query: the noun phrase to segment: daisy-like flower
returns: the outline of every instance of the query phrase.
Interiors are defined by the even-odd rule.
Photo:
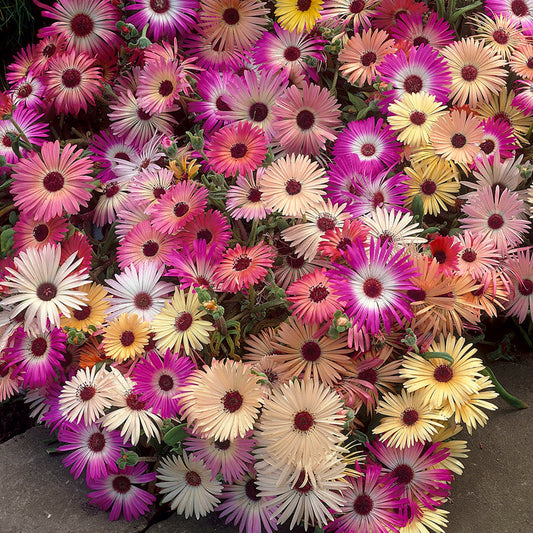
[[[51,60],[45,75],[45,81],[49,97],[52,101],[57,112],[77,115],[81,110],[87,111],[88,104],[95,105],[94,95],[98,93],[103,84],[100,68],[95,66],[95,60],[86,54],[73,52],[59,56]]]
[[[157,486],[163,496],[161,503],[170,502],[171,509],[176,511],[179,515],[183,514],[187,518],[194,515],[198,519],[212,511],[220,501],[219,497],[222,491],[222,485],[220,481],[212,479],[211,473],[206,467],[203,461],[190,456],[184,451],[181,457],[175,456],[163,457],[157,472]]]
[[[13,103],[22,109],[23,108],[30,108],[32,109],[41,107],[43,103],[43,99],[45,91],[44,83],[43,79],[32,74],[27,74],[29,75],[18,82],[13,88]]]
[[[419,391],[411,394],[402,389],[401,395],[393,393],[385,393],[378,406],[377,413],[383,416],[378,426],[372,431],[376,434],[380,434],[382,438],[387,440],[389,445],[403,449],[407,446],[411,446],[416,442],[425,442],[431,440],[431,436],[436,433],[438,429],[443,427],[442,421],[447,419],[439,411],[430,407],[424,395],[424,391]]]
[[[488,96],[499,91],[505,84],[506,72],[504,68],[505,61],[489,47],[470,37],[453,43],[441,51],[447,60],[451,70],[452,78],[450,97],[453,103],[462,106],[468,103],[471,107],[475,107],[479,101],[487,100]]]
[[[385,168],[389,168],[398,161],[401,144],[397,142],[395,135],[389,125],[385,123],[383,119],[376,119],[372,117],[364,120],[349,122],[346,127],[338,136],[333,149],[333,154],[336,159],[347,156],[352,156],[360,166],[362,172],[370,174],[378,173]]]
[[[156,170],[146,170],[140,173],[137,179],[128,185],[128,193],[132,199],[149,207],[160,199],[172,186],[175,180],[175,176],[172,170],[160,168]]]
[[[469,165],[480,150],[479,145],[483,139],[483,125],[479,119],[465,111],[455,110],[448,114],[441,116],[434,124],[430,134],[430,140],[437,155],[443,156],[446,160],[461,164]]]
[[[368,250],[359,240],[346,249],[345,257],[347,265],[334,264],[334,269],[328,272],[333,290],[338,296],[340,301],[344,302],[347,315],[359,326],[365,326],[371,334],[377,334],[382,324],[386,331],[390,332],[393,321],[401,323],[404,318],[412,316],[407,291],[414,287],[408,278],[416,274],[412,262],[408,256],[403,255],[403,250],[394,251],[394,247],[387,241],[382,242],[371,239]]]
[[[456,242],[454,238],[450,236],[445,236],[437,235],[430,243],[430,250],[433,257],[439,265],[439,270],[446,275],[452,276],[457,269],[458,259],[458,254],[461,246]]]
[[[199,28],[202,33],[209,36],[213,40],[213,45],[229,52],[234,52],[235,50],[246,51],[252,47],[262,34],[267,21],[266,15],[268,10],[262,1],[250,0],[200,0],[200,17]]]
[[[450,44],[454,41],[454,33],[449,24],[445,19],[439,19],[437,12],[431,12],[427,18],[422,16],[421,12],[412,12],[399,15],[396,24],[389,29],[392,37],[398,41],[406,40],[416,47],[423,45],[428,45],[435,49],[439,50]]]
[[[509,315],[518,317],[520,323],[524,322],[528,314],[533,308],[533,262],[530,250],[519,250],[511,255],[508,261],[507,266],[512,275],[513,293],[506,306]]]
[[[199,350],[209,342],[209,333],[215,329],[210,322],[202,319],[207,314],[200,305],[197,294],[191,289],[186,295],[183,290],[176,288],[171,302],[165,302],[164,309],[152,320],[151,328],[154,333],[154,338],[157,348],[162,351],[168,349],[177,354],[182,347],[188,356],[192,350]]]
[[[124,444],[131,440],[131,444],[135,445],[139,442],[141,435],[141,430],[148,440],[154,438],[160,443],[160,429],[162,425],[162,419],[157,415],[151,411],[142,395],[133,391],[134,383],[131,379],[124,377],[116,368],[112,368],[111,371],[115,381],[116,393],[113,404],[116,409],[106,413],[100,420],[102,426],[110,430],[115,430],[121,427],[120,434],[123,439]]]
[[[189,382],[181,394],[180,402],[183,407],[183,412],[190,426],[194,427],[195,432],[203,437],[218,440],[234,439],[238,436],[243,437],[251,430],[258,416],[262,391],[257,377],[251,371],[251,366],[239,362],[227,360],[220,362],[213,360],[211,367],[205,365],[203,370],[197,370],[189,377]]]
[[[339,104],[326,88],[322,88],[315,84],[303,83],[301,89],[294,85],[288,88],[278,100],[273,110],[275,117],[272,127],[274,131],[282,149],[289,153],[303,154],[317,156],[325,146],[327,140],[334,141],[336,137],[335,129],[341,126]]]
[[[333,531],[341,533],[350,533],[356,531],[360,533],[387,533],[391,531],[397,531],[406,524],[407,517],[403,511],[404,502],[400,498],[403,490],[395,484],[393,479],[383,474],[381,465],[367,464],[363,470],[356,462],[355,467],[359,475],[347,478],[349,485],[342,493],[343,499],[340,515],[326,527],[326,531]]]
[[[129,521],[147,513],[156,499],[154,495],[138,487],[137,485],[152,482],[156,477],[155,472],[147,473],[148,463],[140,463],[134,466],[127,466],[120,470],[112,463],[108,465],[107,476],[90,480],[86,482],[91,492],[87,494],[90,503],[104,510],[111,510],[109,520],[118,520],[122,512],[125,520]]]
[[[21,374],[23,387],[37,387],[44,386],[49,380],[53,379],[65,358],[64,354],[66,347],[66,334],[58,328],[49,328],[40,332],[27,332],[20,326],[12,336],[11,345],[6,348],[4,357],[9,366],[14,366],[16,375]]]
[[[405,15],[410,15],[419,14],[423,15],[428,11],[428,7],[423,3],[417,2],[414,0],[382,0],[373,23],[377,27],[389,31],[396,25],[400,16]]]
[[[402,533],[417,533],[424,530],[440,532],[445,531],[448,524],[446,515],[450,512],[441,508],[431,509],[421,506],[417,509],[417,513],[405,527],[401,529]]]
[[[213,438],[205,439],[193,436],[186,439],[183,443],[185,450],[190,453],[196,458],[204,461],[207,467],[212,472],[212,481],[220,471],[226,483],[233,483],[243,477],[250,467],[254,460],[254,458],[251,453],[256,441],[250,438],[239,437],[229,440],[218,440]]]
[[[408,186],[406,206],[410,207],[414,196],[417,195],[422,199],[423,204],[424,214],[437,215],[443,211],[447,211],[448,207],[455,204],[456,196],[460,188],[460,183],[456,180],[455,172],[449,163],[445,160],[441,160],[435,165],[425,163],[413,163],[413,167],[406,167],[404,170],[409,178],[407,182]]]
[[[218,271],[216,274],[216,280],[220,285],[220,290],[235,293],[242,289],[250,286],[265,278],[268,269],[273,265],[274,255],[269,247],[262,242],[257,245],[252,247],[244,247],[237,243],[234,248],[228,249],[224,254],[220,262]]]
[[[345,438],[341,431],[345,416],[340,414],[342,403],[340,396],[328,387],[314,380],[308,381],[291,381],[274,390],[269,398],[265,400],[261,417],[256,434],[259,446],[263,448],[275,465],[290,465],[291,473],[304,469],[311,469],[332,454],[333,450],[342,451],[341,444]]]
[[[513,53],[509,60],[509,65],[512,71],[513,72],[518,75],[529,80],[533,80],[533,44],[526,43],[518,47]]]
[[[471,201],[463,206],[463,212],[467,216],[460,221],[463,228],[490,238],[494,241],[499,252],[504,253],[510,247],[516,246],[522,239],[523,234],[530,226],[530,222],[524,219],[526,209],[523,201],[516,192],[512,192],[508,189],[501,190],[497,185],[494,190],[488,186],[478,190],[476,195]]]
[[[244,175],[257,169],[265,158],[267,151],[267,141],[264,131],[246,121],[236,123],[228,124],[219,130],[206,142],[205,153],[211,167],[215,172],[224,174],[227,178],[238,174]]]
[[[67,222],[65,218],[59,217],[55,217],[48,221],[36,220],[29,214],[21,213],[19,220],[14,224],[13,248],[16,250],[24,250],[30,247],[40,248],[48,244],[58,244],[64,237],[67,231]]]
[[[22,312],[25,313],[25,329],[27,329],[36,318],[41,331],[47,330],[47,320],[50,326],[60,327],[60,313],[66,316],[70,316],[70,309],[81,309],[87,294],[77,289],[87,280],[88,275],[86,271],[80,272],[76,270],[82,260],[74,261],[74,255],[71,256],[60,266],[60,247],[49,244],[41,248],[29,248],[14,258],[14,268],[6,267],[5,281],[1,284],[10,288],[8,296],[2,300],[2,306],[9,306],[15,304],[10,313],[10,319]]]
[[[246,176],[238,176],[235,185],[230,186],[226,195],[226,206],[233,219],[237,220],[243,218],[248,221],[253,220],[263,220],[272,210],[268,207],[263,198],[264,189],[262,183],[265,169],[259,167],[257,171]]]
[[[476,158],[476,165],[485,155],[492,164],[496,160],[502,161],[513,157],[514,152],[519,146],[512,127],[502,120],[492,119],[483,122],[483,130],[484,128],[483,138],[480,144],[480,153]],[[529,97],[533,97],[533,91],[529,93]],[[532,112],[533,110],[533,98],[532,100]]]
[[[141,355],[144,351],[144,346],[148,341],[149,323],[141,320],[143,319],[135,314],[122,313],[114,320],[107,325],[104,331],[103,346],[107,356],[112,359],[121,363],[131,358]]]
[[[468,395],[477,391],[476,380],[480,378],[484,367],[480,358],[474,357],[476,350],[472,344],[466,344],[464,337],[456,338],[451,335],[440,335],[439,340],[432,343],[427,352],[446,353],[453,358],[453,362],[437,357],[428,360],[420,355],[412,353],[405,356],[400,373],[405,380],[404,386],[407,391],[412,392],[423,390],[430,407],[438,409],[448,404],[453,410],[455,406],[465,403],[468,399]]]
[[[292,252],[285,254],[278,254],[281,258],[282,262],[280,266],[274,266],[275,283],[286,291],[290,284],[300,279],[305,275],[312,272],[318,267],[325,267],[329,266],[327,262],[321,259],[315,255],[313,259],[308,260],[294,252]]]
[[[508,60],[509,58],[516,49],[526,44],[526,41],[519,22],[501,14],[489,16],[483,13],[476,13],[472,18],[476,31],[474,38],[484,41],[484,44],[499,54],[503,59]]]
[[[399,132],[397,137],[400,142],[416,147],[429,143],[431,129],[437,120],[446,113],[446,107],[435,100],[435,96],[422,91],[422,92],[410,94],[405,92],[400,99],[389,105],[388,112],[388,121],[392,130]]]
[[[513,106],[523,111],[525,114],[530,115],[533,110],[533,83],[529,80],[518,80],[516,85],[516,95],[512,102]]]
[[[10,398],[22,390],[22,377],[19,375],[14,373],[13,367],[8,367],[6,361],[0,358],[0,403]]]
[[[282,28],[291,32],[295,30],[299,32],[307,31],[308,32],[313,29],[317,21],[321,16],[322,5],[324,0],[276,0],[274,13],[279,23]]]
[[[114,464],[120,458],[123,441],[118,432],[114,431],[109,431],[94,422],[86,425],[66,423],[59,430],[58,439],[62,444],[58,447],[58,451],[69,452],[62,461],[65,467],[71,467],[70,471],[76,480],[86,467],[86,480],[101,478],[107,476],[107,465]]]
[[[481,234],[465,231],[464,234],[454,236],[461,248],[458,257],[458,262],[457,269],[459,273],[471,275],[475,279],[480,279],[484,274],[497,268],[499,255],[497,252],[496,247],[492,239]]]
[[[178,416],[179,410],[179,399],[181,392],[194,368],[194,364],[190,358],[183,356],[177,357],[168,349],[163,358],[155,351],[149,352],[146,358],[140,360],[136,367],[133,375],[135,383],[133,391],[141,395],[142,399],[153,412],[165,419]]]
[[[357,219],[352,220],[345,220],[341,229],[336,227],[332,230],[327,230],[321,240],[318,251],[321,256],[327,257],[334,261],[342,257],[348,246],[352,243],[358,240],[366,244],[368,233],[368,228],[361,222]]]
[[[170,188],[158,201],[147,207],[145,211],[152,216],[152,225],[154,229],[169,234],[174,234],[185,226],[190,221],[203,212],[207,204],[207,197],[209,192],[205,186],[193,181],[181,181]]]
[[[319,328],[315,325],[309,325],[291,316],[288,321],[282,323],[279,328],[273,341],[274,352],[271,359],[279,366],[279,372],[294,377],[298,377],[306,381],[312,379],[330,386],[342,378],[351,365],[351,361],[348,356],[350,351],[345,346],[345,339],[333,339],[327,336],[318,336]]]
[[[190,28],[194,26],[198,16],[196,10],[198,4],[197,0],[134,0],[133,3],[127,4],[125,8],[129,15],[126,19],[126,22],[132,24],[140,30],[145,27],[148,27],[147,34],[148,38],[158,41],[163,38],[170,39],[176,38],[176,33],[183,34],[187,33]]]
[[[103,365],[98,371],[94,368],[79,369],[75,375],[64,384],[59,395],[58,404],[60,413],[66,421],[78,424],[81,420],[86,425],[93,423],[104,414],[104,410],[114,405],[118,393],[115,380],[112,374]]]
[[[74,328],[85,332],[89,332],[89,326],[93,326],[98,329],[103,323],[106,318],[109,305],[106,298],[108,295],[107,291],[98,283],[91,283],[93,284],[80,286],[78,289],[86,294],[86,300],[79,309],[71,309],[70,316],[62,315],[60,321],[62,328]]]
[[[332,292],[329,279],[326,274],[326,269],[321,269],[317,268],[314,272],[304,275],[303,277],[291,284],[287,290],[287,299],[290,303],[291,312],[305,323],[310,324],[319,324],[325,321],[330,320],[334,313],[342,307],[337,298]]]
[[[90,173],[92,169],[92,161],[86,157],[81,157],[83,150],[77,149],[71,144],[67,144],[61,150],[59,141],[54,142],[45,142],[42,147],[41,153],[33,152],[26,158],[19,161],[13,168],[13,176],[14,180],[11,187],[15,205],[22,211],[31,212],[32,216],[47,222],[57,216],[61,216],[65,210],[68,214],[77,214],[81,207],[86,207],[91,197],[92,179]]]
[[[40,5],[44,8],[41,14],[56,21],[50,26],[42,30],[42,35],[58,35],[66,40],[67,51],[78,54],[84,52],[92,56],[100,56],[110,52],[117,48],[121,41],[116,28],[116,24],[120,19],[120,12],[115,5],[104,0],[58,0],[51,6]]]
[[[533,3],[529,0],[487,0],[485,8],[489,13],[496,15],[504,15],[508,17],[513,21],[520,23],[523,31],[526,35],[531,35],[531,31],[533,27]]]
[[[354,33],[357,33],[361,25],[365,31],[371,26],[371,20],[378,13],[380,0],[326,0],[321,13],[321,20],[327,21],[332,19],[336,21],[341,19],[343,29],[349,24],[353,25]]]
[[[355,85],[363,85],[372,83],[376,74],[376,67],[382,62],[384,57],[389,54],[395,52],[393,42],[385,31],[368,29],[360,34],[357,33],[349,39],[339,53],[338,59],[341,63],[339,70],[347,79],[350,84]]]
[[[298,154],[291,154],[272,163],[265,171],[261,181],[261,185],[263,190],[262,199],[272,211],[277,211],[287,217],[300,217],[311,207],[316,206],[325,193],[325,189],[328,179],[321,167],[306,155]]]

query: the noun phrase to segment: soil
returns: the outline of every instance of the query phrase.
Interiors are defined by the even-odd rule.
[[[33,421],[30,416],[29,406],[24,403],[22,394],[12,398],[7,401],[0,404],[0,443],[4,442],[19,434],[23,433],[34,425]]]

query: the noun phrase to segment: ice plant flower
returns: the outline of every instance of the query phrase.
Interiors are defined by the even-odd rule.
[[[295,30],[299,32],[312,30],[321,15],[322,4],[324,0],[276,0],[275,7],[275,15],[279,23],[282,28],[291,32]]]
[[[103,333],[104,337],[102,341],[106,356],[120,363],[140,355],[144,352],[144,346],[148,341],[149,323],[145,321],[137,314],[122,313],[116,318],[108,323]]]

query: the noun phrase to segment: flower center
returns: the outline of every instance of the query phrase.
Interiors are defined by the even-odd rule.
[[[153,189],[153,192],[154,198],[159,199],[166,193],[166,189],[162,187],[158,187],[158,188]]]
[[[434,378],[439,382],[443,383],[448,382],[452,379],[453,375],[453,371],[449,365],[443,364],[436,367],[434,371]]]
[[[363,291],[367,297],[372,298],[376,298],[380,297],[383,291],[383,285],[378,279],[374,278],[367,278],[363,284]]]
[[[226,9],[225,9],[222,15],[223,20],[229,25],[234,25],[238,23],[240,19],[239,11],[235,8],[228,8]]]
[[[228,450],[231,444],[230,440],[222,440],[224,441],[215,440],[214,443],[214,447],[219,450],[223,451]]]
[[[367,381],[373,385],[377,382],[378,377],[377,372],[373,369],[365,369],[359,373],[358,378],[361,380]]]
[[[247,198],[249,202],[255,203],[260,201],[262,196],[262,192],[259,189],[255,188],[251,188],[248,193]]]
[[[12,140],[7,136],[9,135],[5,134],[2,139],[2,143],[5,147],[10,148],[12,147]],[[12,133],[16,134],[15,132]]]
[[[148,241],[142,245],[142,250],[143,254],[147,257],[152,257],[156,255],[159,250],[159,244],[154,241],[150,240]]]
[[[131,482],[129,478],[125,476],[116,476],[113,480],[112,484],[113,488],[116,492],[120,494],[124,494],[128,493],[131,488]]]
[[[406,409],[402,414],[402,420],[405,425],[410,426],[414,425],[418,420],[419,419],[419,415],[417,411],[413,409]]]
[[[408,75],[404,81],[404,90],[408,93],[412,94],[413,93],[417,93],[421,91],[423,86],[423,81],[419,76],[415,75]]]
[[[290,46],[285,49],[284,54],[284,58],[288,61],[295,61],[299,59],[301,55],[301,52],[299,48],[295,46]]]
[[[446,262],[447,256],[445,251],[443,250],[438,250],[432,253],[433,256],[439,264],[443,264]]]
[[[38,225],[34,227],[32,234],[34,238],[37,242],[42,242],[48,237],[49,233],[49,229],[47,225],[45,224],[38,224]]]
[[[298,113],[296,118],[296,122],[299,128],[303,130],[308,130],[314,125],[315,121],[315,115],[310,111],[304,109]]]
[[[90,305],[86,305],[81,308],[81,309],[77,310],[73,310],[73,315],[76,320],[81,321],[85,320],[89,317],[91,313],[91,309],[92,309]]]
[[[185,475],[185,480],[188,485],[195,487],[199,486],[201,483],[201,479],[198,473],[197,473],[193,471],[188,471]]]
[[[319,229],[323,232],[325,232],[329,230],[333,230],[336,226],[335,220],[332,218],[328,216],[323,216],[318,218],[316,224]]]
[[[430,195],[434,194],[437,189],[437,186],[435,182],[431,180],[425,180],[421,185],[421,192],[426,195]]]
[[[17,93],[16,93],[19,98],[25,98],[29,97],[32,93],[33,89],[32,85],[28,83],[24,83],[17,88]]]
[[[451,143],[453,147],[458,149],[464,147],[467,141],[465,135],[464,135],[460,133],[457,133],[453,135],[451,139]]]
[[[410,116],[410,120],[413,124],[418,126],[423,125],[426,121],[426,117],[425,113],[418,111],[414,111]]]
[[[526,3],[522,0],[514,0],[511,4],[511,9],[514,15],[518,17],[523,17],[527,15],[528,13],[528,8]]]
[[[174,381],[172,377],[170,375],[166,374],[162,374],[159,379],[158,382],[159,388],[163,391],[168,391],[173,389],[174,385]]]
[[[152,306],[153,300],[151,296],[146,292],[140,292],[134,296],[134,304],[137,309],[145,310],[150,308]]]
[[[361,146],[361,154],[366,157],[372,157],[376,152],[376,148],[374,144],[368,143],[366,143]]]
[[[55,285],[51,283],[46,282],[39,285],[36,292],[38,298],[43,301],[49,301],[56,297],[57,293],[57,289]]]
[[[134,411],[141,411],[145,409],[146,404],[147,403],[141,400],[140,401],[141,396],[140,394],[132,393],[130,393],[126,398],[126,403],[129,408]]]
[[[42,55],[45,57],[49,58],[55,54],[57,48],[55,44],[51,43],[46,46],[45,47],[42,51]]]
[[[508,114],[502,111],[495,114],[494,114],[493,118],[496,120],[500,120],[504,121],[507,125],[512,126],[512,123],[510,118]]]
[[[365,494],[359,494],[355,500],[353,506],[354,511],[361,516],[365,516],[369,514],[372,510],[374,506],[373,500],[369,496]]]
[[[137,114],[139,119],[145,121],[147,121],[151,119],[151,115],[142,109],[140,108],[137,109]]]
[[[309,297],[313,302],[318,303],[324,300],[328,297],[329,293],[328,289],[321,284],[318,285],[314,286],[313,286],[309,292]]]
[[[126,161],[131,161],[131,159],[129,155],[125,152],[117,152],[114,156],[114,158],[120,159]]]
[[[78,37],[85,37],[93,31],[94,27],[94,23],[90,16],[83,13],[79,13],[72,18],[70,25],[72,32]]]
[[[249,115],[250,119],[257,122],[261,122],[265,120],[268,115],[268,108],[265,104],[260,102],[256,102],[250,106]]]
[[[88,444],[88,448],[93,452],[99,452],[103,450],[105,446],[106,442],[104,435],[100,432],[95,432],[89,437]]]
[[[477,258],[477,253],[471,248],[465,249],[461,257],[464,262],[470,263],[474,262]]]
[[[308,11],[310,9],[312,2],[312,0],[298,0],[297,3],[297,8],[302,12]]]
[[[336,246],[336,249],[340,251],[345,251],[352,242],[351,239],[344,237],[342,238],[341,238]]]
[[[302,186],[300,182],[293,178],[292,178],[286,182],[285,187],[286,192],[291,196],[300,193]]]
[[[211,231],[205,228],[203,229],[198,231],[195,237],[199,240],[203,240],[208,244],[212,241],[213,237],[213,235]]]
[[[245,485],[245,492],[247,497],[252,501],[260,501],[259,492],[258,490],[254,479],[249,479]]]
[[[313,341],[309,341],[304,343],[301,349],[302,358],[309,362],[313,362],[319,359],[321,355],[321,349],[318,343]]]
[[[90,385],[86,385],[79,391],[79,395],[78,393],[80,399],[85,402],[91,400],[96,394],[96,390],[94,386]]]
[[[469,82],[473,81],[477,78],[478,74],[478,70],[475,66],[471,65],[465,65],[461,70],[461,75],[464,80]]]
[[[528,68],[533,69],[533,57],[529,57],[527,60],[526,64]]]
[[[408,484],[413,480],[414,476],[414,472],[412,468],[408,465],[404,464],[400,464],[391,472],[392,476],[396,479],[397,483],[402,484]]]
[[[245,255],[241,255],[233,261],[233,270],[240,272],[245,270],[251,265],[252,261],[252,259]]]
[[[76,87],[80,84],[81,80],[81,76],[80,71],[74,68],[71,68],[64,71],[62,75],[62,82],[64,86],[68,88],[72,88]]]
[[[222,400],[223,405],[225,410],[231,413],[238,411],[241,407],[243,403],[243,396],[237,391],[228,391],[224,396]]]
[[[173,91],[174,87],[173,83],[169,80],[165,80],[160,83],[158,91],[161,96],[166,97],[170,95]]]
[[[413,39],[413,46],[417,47],[421,45],[425,45],[429,44],[429,40],[424,36],[419,36]]]
[[[492,36],[495,42],[499,44],[507,44],[509,40],[509,36],[507,32],[501,29],[499,29],[494,32],[493,32]]]
[[[220,111],[231,111],[231,109],[224,101],[222,96],[219,96],[216,101],[215,104],[216,108]]]
[[[487,223],[489,227],[493,230],[495,230],[499,229],[504,225],[504,221],[503,217],[499,214],[492,214],[488,219]]]
[[[303,257],[295,255],[296,254],[291,254],[286,257],[286,261],[289,267],[293,269],[299,269],[304,265],[305,261]]]
[[[121,344],[125,347],[127,347],[133,344],[135,340],[135,336],[133,332],[128,330],[125,330],[121,335],[120,340]]]
[[[295,429],[299,431],[306,432],[313,428],[315,424],[314,418],[309,412],[304,410],[299,412],[294,415],[293,424]]]
[[[303,482],[305,478],[305,471],[301,470],[299,477],[294,486],[294,489],[300,493],[305,494],[306,494],[311,491],[313,487],[309,479],[309,477],[305,484]]]
[[[185,202],[179,202],[177,203],[176,203],[173,209],[173,213],[177,218],[181,218],[182,217],[189,212],[189,207],[187,203]]]
[[[230,152],[231,156],[235,159],[239,159],[244,157],[247,154],[248,150],[247,146],[243,143],[236,143],[230,148]]]
[[[354,14],[357,14],[361,12],[365,7],[365,1],[363,0],[353,0],[350,5],[349,7],[349,11]]]
[[[177,330],[183,332],[188,330],[191,326],[193,321],[193,317],[191,313],[186,312],[182,312],[176,319],[175,322],[175,326]]]
[[[47,174],[43,179],[43,186],[47,191],[52,192],[56,192],[62,189],[64,185],[64,178],[61,173],[57,172],[58,171],[54,171]]]
[[[32,341],[31,345],[31,349],[32,355],[36,357],[40,357],[44,355],[44,354],[47,350],[48,346],[48,343],[45,338],[41,337],[38,337]]]
[[[113,183],[105,187],[105,195],[108,199],[112,197],[118,193],[120,189],[118,185],[115,183]]]
[[[423,289],[419,288],[417,289],[409,289],[407,292],[407,296],[410,298],[415,302],[420,301],[424,301],[426,297],[426,293]]]
[[[488,155],[492,153],[495,149],[495,145],[494,141],[490,139],[487,139],[480,144],[480,148],[484,153]]]
[[[533,281],[529,279],[523,279],[519,284],[518,286],[518,290],[520,294],[524,296],[528,296],[533,293]]]
[[[372,51],[368,51],[361,56],[360,60],[362,65],[366,67],[367,67],[376,62],[377,58],[377,57],[376,53]]]

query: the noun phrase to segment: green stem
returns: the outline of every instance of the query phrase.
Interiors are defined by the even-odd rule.
[[[481,373],[486,376],[490,378],[496,390],[502,399],[508,403],[508,404],[517,409],[524,409],[528,407],[526,403],[507,392],[497,379],[491,369],[486,366]]]
[[[337,93],[336,88],[338,78],[339,70],[339,65],[337,61],[335,61],[336,66],[332,83],[331,89],[330,91],[331,95],[335,97]]]
[[[9,116],[9,119],[19,134],[22,140],[29,146],[31,150],[35,150],[38,148],[32,144],[27,137],[24,132],[13,118],[12,116]]]
[[[248,246],[254,246],[255,242],[258,225],[258,219],[254,219],[252,223],[252,227],[248,238]]]

